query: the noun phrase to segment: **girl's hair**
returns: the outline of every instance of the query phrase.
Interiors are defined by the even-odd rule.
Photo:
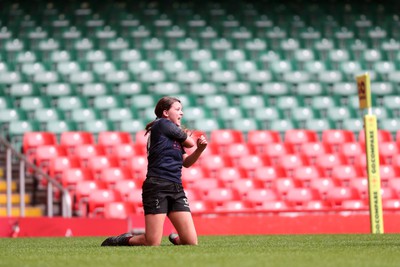
[[[162,118],[163,112],[165,110],[169,110],[173,104],[173,103],[178,102],[182,102],[178,99],[174,97],[165,96],[160,99],[159,100],[156,105],[155,108],[154,112],[156,116],[156,119],[147,124],[145,130],[146,130],[145,135],[150,131],[152,126],[157,119]]]

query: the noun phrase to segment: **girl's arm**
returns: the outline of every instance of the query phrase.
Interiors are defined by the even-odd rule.
[[[207,141],[204,135],[201,135],[197,140],[197,147],[190,155],[184,154],[183,166],[187,168],[191,166],[198,160],[200,156],[207,146]],[[193,140],[191,137],[190,138]]]

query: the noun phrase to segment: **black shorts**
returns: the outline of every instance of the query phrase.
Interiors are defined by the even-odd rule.
[[[190,212],[189,204],[183,188],[182,184],[172,182],[165,179],[160,178],[150,177],[145,180],[143,184],[142,191],[142,198],[144,211],[145,215],[150,214],[167,214],[172,211],[185,211]]]

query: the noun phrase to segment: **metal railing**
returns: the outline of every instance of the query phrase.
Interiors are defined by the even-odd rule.
[[[17,158],[19,165],[19,185],[20,207],[20,216],[25,218],[25,202],[26,168],[30,168],[43,179],[47,180],[47,217],[53,217],[54,215],[53,207],[54,201],[53,191],[56,187],[61,193],[61,213],[62,217],[72,217],[72,201],[69,192],[55,179],[44,172],[41,168],[30,162],[26,156],[16,151],[8,141],[1,136],[0,137],[0,144],[4,146],[6,150],[6,182],[7,186],[6,197],[6,208],[7,216],[10,217],[12,212],[12,179],[13,157]],[[37,177],[33,178],[37,180]]]

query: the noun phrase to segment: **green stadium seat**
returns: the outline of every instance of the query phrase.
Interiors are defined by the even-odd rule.
[[[289,110],[296,107],[303,106],[303,99],[301,96],[291,95],[284,95],[276,98],[274,105],[280,109],[283,110]]]
[[[56,63],[55,62],[55,67],[56,71],[60,74],[61,78],[65,80],[68,80],[69,76],[73,73],[79,72],[82,71],[82,67],[81,66],[78,62],[74,61],[64,61]]]
[[[55,50],[50,53],[50,57],[47,61],[53,64],[57,64],[61,62],[68,62],[72,60],[72,56],[69,50],[62,50],[56,49],[58,50]]]
[[[280,133],[281,137],[283,137],[286,131],[290,130],[295,129],[297,128],[297,124],[291,119],[285,118],[281,118],[283,119],[272,120],[270,121],[269,126],[270,128],[267,129],[271,130],[276,131]]]
[[[49,38],[39,42],[37,50],[40,60],[45,62],[49,61],[52,54],[52,52],[56,51],[61,48],[58,40],[59,39]]]
[[[224,106],[226,107],[221,107],[217,109],[217,117],[223,120],[225,126],[230,122],[231,122],[237,119],[243,118],[245,114],[242,108],[238,106]],[[225,127],[228,128],[230,127]]]
[[[227,95],[222,94],[218,94],[210,95],[212,94],[208,95],[205,95],[202,103],[198,103],[196,104],[201,105],[213,110],[216,110],[222,107],[232,106],[232,101],[230,97]]]
[[[380,98],[385,95],[392,95],[396,93],[396,91],[394,87],[393,89],[393,84],[388,82],[373,82],[370,84],[371,94],[373,95],[379,98]]]
[[[1,109],[0,112],[0,129],[3,136],[6,136],[6,134],[8,130],[10,122],[14,121],[25,120],[27,119],[27,115],[25,111],[21,109],[13,107],[11,108],[5,109]]]
[[[376,49],[368,49],[364,51],[363,50],[362,59],[366,65],[365,67],[368,69],[373,69],[375,63],[382,60],[383,59],[380,50]]]
[[[0,96],[0,110],[12,108],[13,104],[13,101],[11,97],[9,96]]]
[[[187,89],[190,94],[195,96],[201,99],[201,97],[203,97],[207,95],[211,95],[218,94],[219,92],[218,88],[214,83],[206,82],[202,82],[200,83],[194,83],[189,85],[188,89]]]
[[[41,87],[47,86],[48,84],[55,83],[59,82],[60,80],[58,73],[54,71],[45,71],[41,72],[37,72],[37,73],[33,75],[33,83]]]
[[[392,111],[394,117],[399,117],[400,115],[400,96],[398,95],[384,95],[382,99],[382,105]]]
[[[46,71],[46,68],[43,63],[39,62],[29,62],[21,64],[20,69],[21,74],[22,74],[30,81],[32,81],[36,74],[41,73]]]
[[[38,122],[25,120],[16,120],[14,121],[10,121],[9,126],[8,124],[7,136],[10,142],[14,147],[17,151],[21,151],[23,138],[24,134],[28,132],[33,132],[40,131],[40,126]]]
[[[11,71],[7,72],[1,72],[0,75],[0,88],[2,89],[7,88],[13,84],[23,82],[22,76],[21,76],[20,72],[14,71]]]
[[[80,85],[81,86],[77,88],[78,94],[82,96],[88,98],[86,99],[91,99],[97,96],[102,96],[109,95],[110,93],[110,91],[106,84],[98,82],[88,82]]]
[[[92,108],[81,108],[79,109],[73,109],[71,110],[70,119],[71,120],[77,123],[78,127],[83,123],[86,121],[94,121],[98,119],[100,119],[100,115],[98,111]]]
[[[67,132],[73,131],[77,131],[77,126],[75,122],[64,120],[52,120],[44,123],[44,131],[51,132],[57,135],[59,141],[62,133]]]
[[[253,92],[252,88],[250,84],[246,82],[241,82],[237,81],[239,82],[231,82],[226,85],[224,90],[228,95],[237,96],[235,97],[252,94]]]
[[[153,107],[154,108],[156,104],[156,100],[155,99],[152,95],[146,94],[137,94],[139,95],[134,95],[129,98],[128,102],[130,106],[136,110],[142,110],[149,107]]]
[[[294,59],[294,55],[296,51],[299,51],[300,47],[300,43],[298,39],[292,38],[289,37],[289,38],[282,40],[280,44],[280,48],[284,57],[289,60],[293,60]]]
[[[318,133],[321,138],[323,131],[331,129],[334,129],[335,127],[334,123],[329,119],[327,118],[313,118],[315,119],[310,119],[306,120],[304,125],[306,129],[314,131]]]
[[[123,82],[118,84],[117,86],[113,87],[112,92],[118,95],[129,97],[133,95],[140,94],[144,93],[146,88],[142,87],[141,83],[135,81],[131,81],[129,82]]]
[[[37,87],[35,87],[32,83],[28,83],[23,82],[19,83],[14,83],[12,84],[5,90],[6,94],[14,98],[19,99],[22,97],[31,96],[36,96],[40,95],[40,92]]]
[[[394,62],[392,61],[378,61],[374,63],[373,64],[373,69],[377,74],[378,75],[380,80],[384,81],[388,81],[389,75],[389,73],[391,73],[394,71],[396,71],[396,66]]]
[[[84,84],[92,83],[95,82],[95,77],[92,71],[83,70],[81,71],[71,72],[67,79],[67,83],[68,82],[71,84],[81,86]]]
[[[334,43],[332,40],[332,39],[325,38],[321,38],[320,40],[315,43],[314,47],[316,54],[317,57],[323,62],[327,61],[329,58],[330,51],[335,47]]]
[[[43,124],[49,121],[56,121],[65,119],[63,114],[60,110],[55,108],[49,107],[50,108],[45,108],[35,109],[32,118],[36,121]]]
[[[260,125],[258,120],[254,118],[237,118],[229,122],[229,128],[241,131],[243,134],[248,135],[246,134],[250,131],[259,130],[261,129],[261,125]],[[224,123],[224,128],[228,128],[226,124],[225,125],[226,120]]]
[[[293,89],[297,89],[296,88],[299,84],[304,83],[310,82],[312,77],[311,76],[308,72],[304,71],[294,70],[296,71],[288,71],[283,73],[282,76],[282,81],[288,83]]]
[[[136,49],[124,49],[119,52],[119,56],[118,58],[113,60],[115,62],[121,62],[122,68],[127,69],[128,69],[128,67],[129,63],[133,62],[137,62],[142,60],[142,55],[140,51]]]
[[[266,51],[260,55],[259,59],[258,59],[255,61],[259,64],[262,69],[270,69],[272,65],[281,60],[282,60],[281,56],[278,52],[270,50],[268,50]]]
[[[111,71],[104,74],[104,83],[107,85],[116,86],[121,83],[129,82],[131,79],[130,73],[128,71],[124,70],[118,70],[114,71]]]
[[[348,61],[344,61],[339,64],[339,70],[343,72],[344,76],[344,80],[345,78],[347,82],[354,82],[356,76],[362,72],[363,68],[360,62],[358,61],[354,61],[350,60]]]
[[[234,70],[239,74],[239,78],[243,79],[243,80],[247,79],[250,74],[254,72],[259,70],[257,65],[256,62],[249,60],[242,60],[244,61],[239,61],[234,63],[233,66],[233,70]]]
[[[318,60],[314,60],[310,61],[304,62],[304,65],[303,70],[308,72],[309,73],[310,73],[312,79],[316,79],[319,72],[326,71],[327,69],[327,64],[324,62],[326,61]]]
[[[143,131],[145,128],[146,124],[143,120],[139,119],[129,119],[125,120],[122,120],[115,128],[115,130],[126,132],[130,133],[132,137],[135,137],[137,133]]]
[[[109,73],[114,73],[117,69],[116,64],[115,66],[114,62],[108,61],[101,61],[97,62],[94,62],[92,65],[92,71],[103,80],[104,80],[105,75]]]
[[[92,106],[97,109],[105,112],[110,109],[113,108],[118,108],[123,106],[123,100],[121,96],[117,95],[97,95],[92,98],[93,103]]]
[[[358,134],[364,127],[364,123],[362,118],[351,118],[343,120],[342,125],[342,129],[347,130],[349,130],[356,134]]]
[[[246,52],[246,57],[253,61],[257,62],[257,61],[263,52],[264,51],[267,49],[267,44],[263,39],[259,38],[254,38],[247,41],[246,42],[244,48],[245,54]]]
[[[220,119],[214,118],[198,118],[200,119],[196,119],[193,124],[194,125],[194,129],[205,132],[209,137],[211,133],[211,132],[215,130],[221,129],[223,128],[223,124]]]
[[[264,83],[272,82],[273,80],[273,76],[271,72],[266,70],[259,70],[251,72],[247,75],[247,79],[246,79],[252,86],[254,88],[257,90],[260,90]]]
[[[199,49],[199,41],[195,38],[184,38],[183,40],[179,40],[176,45],[176,50],[179,58],[186,60],[190,59],[191,52],[195,50]]]
[[[183,120],[188,124],[188,128],[193,128],[194,125],[193,124],[196,119],[211,118],[212,118],[210,110],[208,108],[199,106],[190,106],[188,107],[184,106],[184,111]]]
[[[355,110],[349,107],[345,106],[338,106],[334,107],[331,107],[327,109],[326,113],[326,117],[323,117],[330,120],[334,123],[335,127],[339,129],[343,128],[343,121],[347,119],[356,118],[357,114]]]
[[[392,110],[384,106],[378,106],[376,107],[372,107],[371,110],[373,114],[377,117],[377,120],[385,119],[396,118],[393,115]]]
[[[47,96],[23,96],[25,97],[21,97],[19,104],[19,108],[23,110],[27,113],[28,117],[30,118],[32,117],[35,110],[50,107],[50,102]]]
[[[287,83],[281,82],[266,82],[268,83],[263,83],[260,88],[258,88],[259,93],[267,96],[271,99],[276,99],[276,97],[278,97],[288,95],[291,93],[290,89]]]
[[[263,129],[269,129],[269,123],[274,120],[278,120],[283,118],[284,116],[282,111],[275,107],[271,107],[267,106],[269,107],[265,107],[254,109],[256,110],[251,109],[250,114],[248,111],[247,113],[247,117],[253,117],[259,121]]]
[[[90,132],[95,136],[98,136],[99,133],[109,131],[113,131],[114,129],[112,122],[109,121],[104,119],[96,119],[92,120],[86,120],[84,121],[80,124],[78,124],[78,130]]]
[[[268,101],[267,102],[267,97],[262,96],[264,95],[255,94],[253,95],[245,95],[239,96],[239,98],[237,100],[239,106],[244,109],[247,110],[248,114],[250,112],[254,113],[257,109],[262,108],[266,106]]]
[[[292,107],[294,108],[288,110],[288,114],[287,116],[296,122],[297,126],[301,128],[305,128],[305,122],[310,119],[314,119],[318,117],[318,115],[315,110],[311,107],[307,106],[303,106],[299,107]]]
[[[328,59],[330,63],[333,68],[334,69],[338,70],[340,65],[342,62],[346,62],[350,60],[350,54],[348,50],[342,49],[333,49],[329,51],[328,55]]]
[[[140,60],[138,61],[131,61],[127,63],[127,70],[133,74],[134,76],[139,77],[144,73],[151,71],[153,68],[152,64],[148,61],[144,60]]]
[[[58,83],[51,83],[46,86],[47,87],[42,87],[41,92],[46,95],[53,98],[57,98],[63,96],[67,96],[74,95],[76,92],[75,88],[69,84],[67,83],[60,82]]]
[[[388,39],[381,44],[380,50],[382,51],[383,55],[384,59],[385,58],[389,61],[393,61],[396,59],[396,55],[397,53],[400,49],[400,44],[396,39],[392,38],[391,38],[389,39]]]
[[[180,84],[176,82],[162,82],[155,84],[150,91],[151,91],[152,94],[161,95],[172,95],[181,94],[183,91],[181,84]]]
[[[75,95],[71,95],[69,96],[60,96],[54,100],[56,102],[51,106],[53,106],[61,110],[65,113],[66,118],[70,118],[70,114],[72,110],[76,109],[80,109],[88,107],[88,104],[86,98],[82,96]]]
[[[298,95],[302,96],[306,99],[307,98],[311,98],[315,96],[326,95],[326,93],[327,93],[325,89],[321,84],[314,82],[303,82],[305,83],[301,83],[295,88],[294,92]]]
[[[315,55],[312,49],[306,49],[300,48],[302,49],[297,49],[294,53],[293,57],[297,64],[297,68],[300,70],[304,70],[305,64],[308,62],[313,62],[315,59]]]

